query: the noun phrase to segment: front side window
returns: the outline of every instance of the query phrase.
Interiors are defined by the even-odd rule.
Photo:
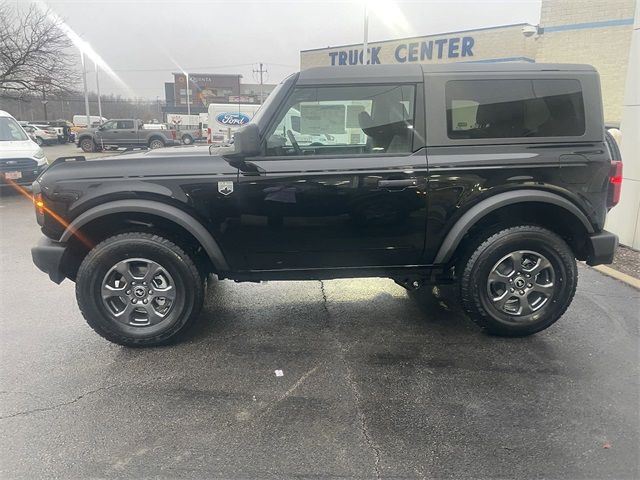
[[[366,86],[300,87],[295,89],[267,138],[266,154],[271,156],[294,155],[327,155],[407,153],[412,151],[415,89],[414,85],[378,85]]]
[[[583,99],[580,81],[565,79],[542,79],[516,80],[496,79],[494,80],[471,80],[449,81],[446,86],[447,130],[450,139],[512,138],[535,137],[579,136],[585,133],[585,121]]]
[[[0,117],[0,141],[24,141],[29,139],[20,126],[13,118],[9,117]]]
[[[102,126],[102,130],[109,130],[116,129],[117,127],[117,122],[115,121],[111,121],[104,123]]]
[[[120,129],[128,129],[130,130],[134,128],[134,122],[131,120],[122,120],[117,122],[117,128]]]

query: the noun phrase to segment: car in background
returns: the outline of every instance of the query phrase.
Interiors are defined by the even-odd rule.
[[[37,144],[38,146],[47,145],[58,143],[58,134],[55,128],[51,127],[47,125],[35,125],[30,124],[22,126],[29,135]]]
[[[147,148],[152,149],[170,146],[179,145],[175,130],[149,129],[144,128],[142,121],[137,119],[113,119],[95,128],[84,129],[77,133],[77,146],[86,152],[91,152],[114,148]]]
[[[87,128],[87,115],[73,115],[72,122],[75,127],[83,128]],[[89,119],[91,126],[103,124],[109,120],[107,118],[93,115],[89,115]]]
[[[30,185],[47,166],[47,159],[41,147],[31,140],[25,131],[9,113],[0,110],[0,187],[5,187],[13,183],[23,185]]]

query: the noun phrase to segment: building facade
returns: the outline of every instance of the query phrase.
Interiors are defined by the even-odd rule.
[[[369,43],[369,64],[482,62],[486,63],[518,61],[522,62],[585,63],[593,65],[600,73],[602,84],[605,118],[606,123],[619,123],[621,119],[626,76],[635,5],[635,0],[543,0],[540,25],[517,24]],[[362,43],[300,51],[300,69],[318,66],[341,66],[363,64]]]
[[[213,103],[228,103],[261,104],[260,91],[264,100],[276,86],[271,84],[263,84],[261,89],[260,84],[245,84],[241,82],[242,74],[205,74],[197,73],[189,74],[189,89],[187,97],[187,77],[182,73],[173,73],[174,81],[165,83],[165,106],[162,112],[167,113],[185,114],[189,110],[192,114],[206,113],[209,105]],[[189,109],[187,109],[187,99],[189,103]]]

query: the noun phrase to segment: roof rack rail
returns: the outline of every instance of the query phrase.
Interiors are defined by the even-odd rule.
[[[81,155],[76,155],[78,156],[69,156],[59,157],[55,160],[48,166],[50,167],[59,163],[64,163],[69,160],[78,161],[86,161],[86,160],[85,156]]]

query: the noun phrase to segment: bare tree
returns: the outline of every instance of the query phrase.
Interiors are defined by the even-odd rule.
[[[33,3],[26,8],[10,7],[8,1],[0,0],[0,91],[15,92],[34,91],[53,94],[73,91],[78,79],[78,73],[76,59],[69,51],[72,44],[60,27],[59,21],[52,19],[47,10],[43,10]]]

